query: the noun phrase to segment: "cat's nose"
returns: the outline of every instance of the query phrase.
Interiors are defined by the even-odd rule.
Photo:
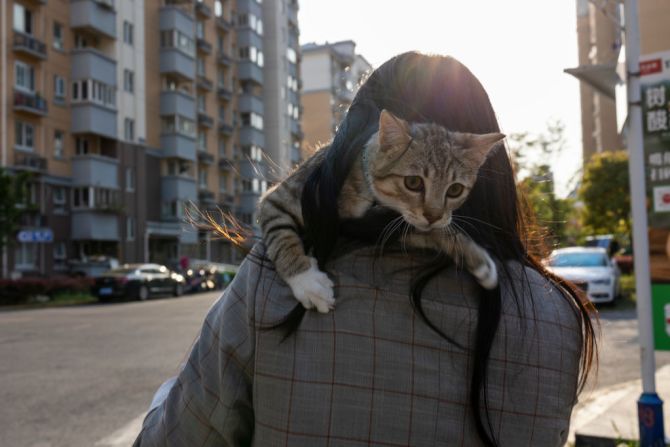
[[[432,224],[440,219],[443,216],[440,214],[433,214],[428,212],[424,212],[424,216],[430,225],[431,224]]]

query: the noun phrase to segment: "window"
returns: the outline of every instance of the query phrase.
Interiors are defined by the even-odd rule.
[[[54,130],[54,158],[63,158],[64,154],[64,132],[60,130]]]
[[[31,269],[35,268],[35,266],[37,255],[37,244],[33,243],[21,243],[16,246],[15,252],[15,268],[18,270],[24,270]]]
[[[134,45],[133,44],[134,25],[127,21],[124,21],[123,28],[123,38],[125,43],[130,45]]]
[[[205,113],[206,111],[206,99],[204,95],[198,95],[197,98],[197,111]]]
[[[214,8],[215,16],[217,17],[221,17],[223,14],[223,8],[222,1],[220,0],[215,0]]]
[[[207,188],[207,172],[206,168],[201,168],[199,169],[198,170],[198,180],[199,186],[202,190]]]
[[[134,141],[135,137],[134,126],[134,120],[127,117],[124,121],[124,134],[125,140],[130,141]]]
[[[219,106],[218,111],[218,117],[219,121],[224,122],[225,120],[225,107],[223,106]]]
[[[55,22],[53,24],[53,47],[58,50],[64,50],[64,37],[63,26],[61,23]]]
[[[166,116],[161,118],[161,129],[163,133],[178,133],[190,137],[195,138],[196,134],[195,129],[196,129],[194,121],[178,115],[172,116]]]
[[[35,132],[34,127],[32,124],[25,123],[20,121],[16,121],[15,126],[15,144],[16,148],[24,150],[33,151],[34,149],[34,136]]]
[[[239,25],[243,26],[247,26],[258,33],[259,35],[263,35],[263,25],[262,20],[253,14],[249,13],[239,14],[237,21]]]
[[[32,12],[19,3],[14,3],[13,16],[13,24],[14,30],[22,33],[29,34],[33,34],[32,19]]]
[[[200,57],[198,57],[196,63],[197,70],[197,74],[201,76],[206,76],[205,63],[204,59]]]
[[[161,31],[161,48],[175,48],[191,56],[195,56],[195,45],[193,39],[176,30],[168,30],[164,31]]]
[[[207,136],[206,132],[200,131],[197,136],[197,140],[198,144],[197,145],[197,149],[201,151],[206,151],[207,149]]]
[[[263,131],[263,117],[255,113],[251,112],[251,113],[240,113],[241,121],[243,126],[250,126]]]
[[[66,86],[64,77],[58,75],[54,75],[54,96],[56,101],[60,102],[64,102],[66,95]]]
[[[15,61],[15,87],[19,90],[21,90],[32,93],[35,89],[35,80],[34,69],[32,66],[20,61]]]
[[[222,192],[226,192],[227,190],[228,176],[226,173],[221,173],[219,177],[219,191]]]
[[[85,155],[89,153],[89,143],[87,139],[79,137],[77,137],[75,143],[76,156],[77,155]]]
[[[129,216],[126,219],[126,237],[128,241],[133,241],[135,238],[135,220],[133,217]]]
[[[126,69],[124,71],[124,89],[126,92],[133,93],[134,91],[134,72],[130,70]]]
[[[253,161],[263,161],[263,151],[260,147],[252,145],[253,146],[245,146],[243,149],[243,154],[246,159]]]
[[[196,24],[196,37],[200,39],[204,39],[205,37],[205,33],[204,22],[202,21],[197,21]]]
[[[133,168],[128,167],[130,168],[126,168],[126,191],[131,192],[135,191],[135,177],[133,169]]]
[[[73,102],[83,102],[83,101],[96,103],[111,108],[115,108],[116,104],[116,94],[115,87],[95,80],[81,80],[73,82],[72,87],[72,98]]]
[[[65,205],[66,201],[66,195],[65,188],[63,187],[54,187],[52,190],[52,196],[53,204],[56,205]]]
[[[289,61],[290,62],[295,64],[297,61],[297,54],[295,50],[293,48],[289,47],[288,49],[287,47],[287,58]]]
[[[58,242],[54,243],[53,250],[53,258],[56,260],[62,260],[67,258],[67,256],[66,243],[61,241],[62,242]]]

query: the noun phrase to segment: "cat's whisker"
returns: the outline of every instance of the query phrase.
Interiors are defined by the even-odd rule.
[[[402,224],[403,220],[404,221],[402,216],[398,216],[389,222],[384,228],[379,236],[377,245],[379,246],[380,251],[380,255],[383,255],[383,251],[386,244],[390,238],[398,229]],[[378,241],[381,240],[381,243]]]
[[[452,219],[457,219],[470,220],[486,225],[494,229],[495,229],[502,231],[504,230],[502,228],[485,221],[471,216],[458,215],[454,215]]]

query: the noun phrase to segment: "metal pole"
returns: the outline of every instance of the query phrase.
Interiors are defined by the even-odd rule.
[[[7,132],[8,128],[7,123],[8,119],[7,114],[7,42],[6,31],[7,13],[7,4],[6,0],[0,0],[0,68],[1,72],[0,85],[0,132],[2,136],[0,151],[0,166],[3,170],[7,165],[7,145],[8,141]],[[2,278],[8,277],[8,253],[7,244],[3,244],[1,258],[2,266]]]
[[[626,0],[624,5],[625,29],[625,43],[627,74],[628,114],[628,144],[631,203],[633,222],[633,244],[635,252],[635,273],[637,300],[637,309],[643,391],[638,401],[638,412],[641,447],[665,446],[662,403],[656,392],[655,375],[655,366],[649,255],[648,226],[646,202],[643,135],[642,130],[641,92],[639,67],[640,45],[638,13],[638,0]]]

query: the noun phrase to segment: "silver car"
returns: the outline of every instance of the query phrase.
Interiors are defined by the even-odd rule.
[[[610,259],[606,250],[598,247],[573,247],[554,250],[551,255],[545,262],[546,267],[555,274],[574,283],[585,291],[592,302],[597,303],[611,303],[620,295],[620,271],[614,262]]]

